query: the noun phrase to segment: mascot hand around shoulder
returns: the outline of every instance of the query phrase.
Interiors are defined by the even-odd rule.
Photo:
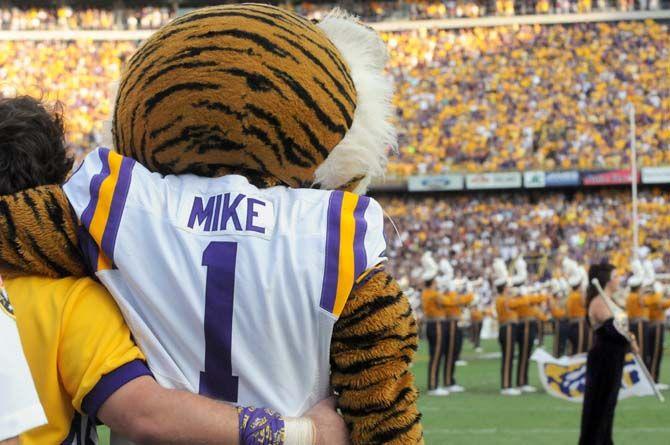
[[[387,59],[386,48],[376,32],[337,10],[318,23],[269,5],[243,4],[200,9],[173,21],[151,36],[130,59],[119,85],[112,126],[114,147],[120,154],[134,159],[151,171],[167,175],[190,173],[211,178],[236,173],[257,187],[317,188],[364,193],[370,181],[385,171],[388,148],[395,146],[395,131],[390,123],[392,86],[383,71]],[[424,442],[416,403],[418,394],[409,367],[417,347],[417,333],[409,302],[381,263],[359,276],[334,327],[331,348],[331,383],[355,444],[411,444]],[[55,277],[84,274],[83,259],[77,248],[77,223],[60,186],[45,186],[0,198],[0,211],[8,217],[0,219],[0,259],[18,274],[38,274]]]

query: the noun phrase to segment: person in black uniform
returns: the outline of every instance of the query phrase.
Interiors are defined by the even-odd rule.
[[[613,315],[605,302],[591,282],[594,278],[598,280],[606,293],[611,296],[619,285],[619,278],[614,267],[607,262],[590,266],[589,274],[589,284],[587,292],[586,305],[588,312],[588,321],[594,331],[594,340],[587,357],[586,379],[581,421],[579,445],[606,445],[613,444],[612,437],[613,422],[628,344],[627,340],[615,329]]]

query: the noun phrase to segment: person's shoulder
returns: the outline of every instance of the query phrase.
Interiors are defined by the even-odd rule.
[[[81,307],[80,301],[87,301],[86,306],[99,307],[104,303],[104,298],[107,294],[104,287],[89,277],[75,277],[53,278],[38,276],[22,276],[5,280],[5,286],[11,302],[17,314],[33,314],[29,317],[37,316],[41,319],[59,319],[72,308]]]
[[[43,297],[50,295],[67,295],[73,289],[80,285],[86,285],[87,282],[96,283],[88,277],[75,277],[55,278],[40,276],[19,276],[5,279],[5,285],[9,294],[14,298],[33,297],[37,294]]]

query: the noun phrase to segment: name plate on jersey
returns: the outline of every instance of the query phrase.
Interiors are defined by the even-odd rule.
[[[220,194],[204,196],[195,195],[191,198],[183,200],[179,213],[179,224],[180,228],[193,232],[205,235],[219,235],[223,234],[250,235],[270,239],[275,223],[275,216],[272,202],[253,196],[237,193],[228,192]]]

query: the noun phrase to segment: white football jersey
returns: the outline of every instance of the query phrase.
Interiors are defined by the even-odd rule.
[[[46,418],[33,383],[32,377],[22,349],[12,307],[6,294],[0,291],[0,338],[2,342],[0,349],[0,441],[17,436],[26,431],[46,423]]]
[[[286,415],[299,416],[329,393],[329,353],[333,326],[340,314],[355,283],[386,259],[382,210],[376,200],[346,192],[278,187],[258,189],[241,176],[231,175],[213,179],[191,175],[165,176],[151,172],[132,160],[103,148],[90,153],[64,189],[86,233],[82,234],[83,250],[95,273],[114,296],[159,383],[243,405],[271,407]]]

